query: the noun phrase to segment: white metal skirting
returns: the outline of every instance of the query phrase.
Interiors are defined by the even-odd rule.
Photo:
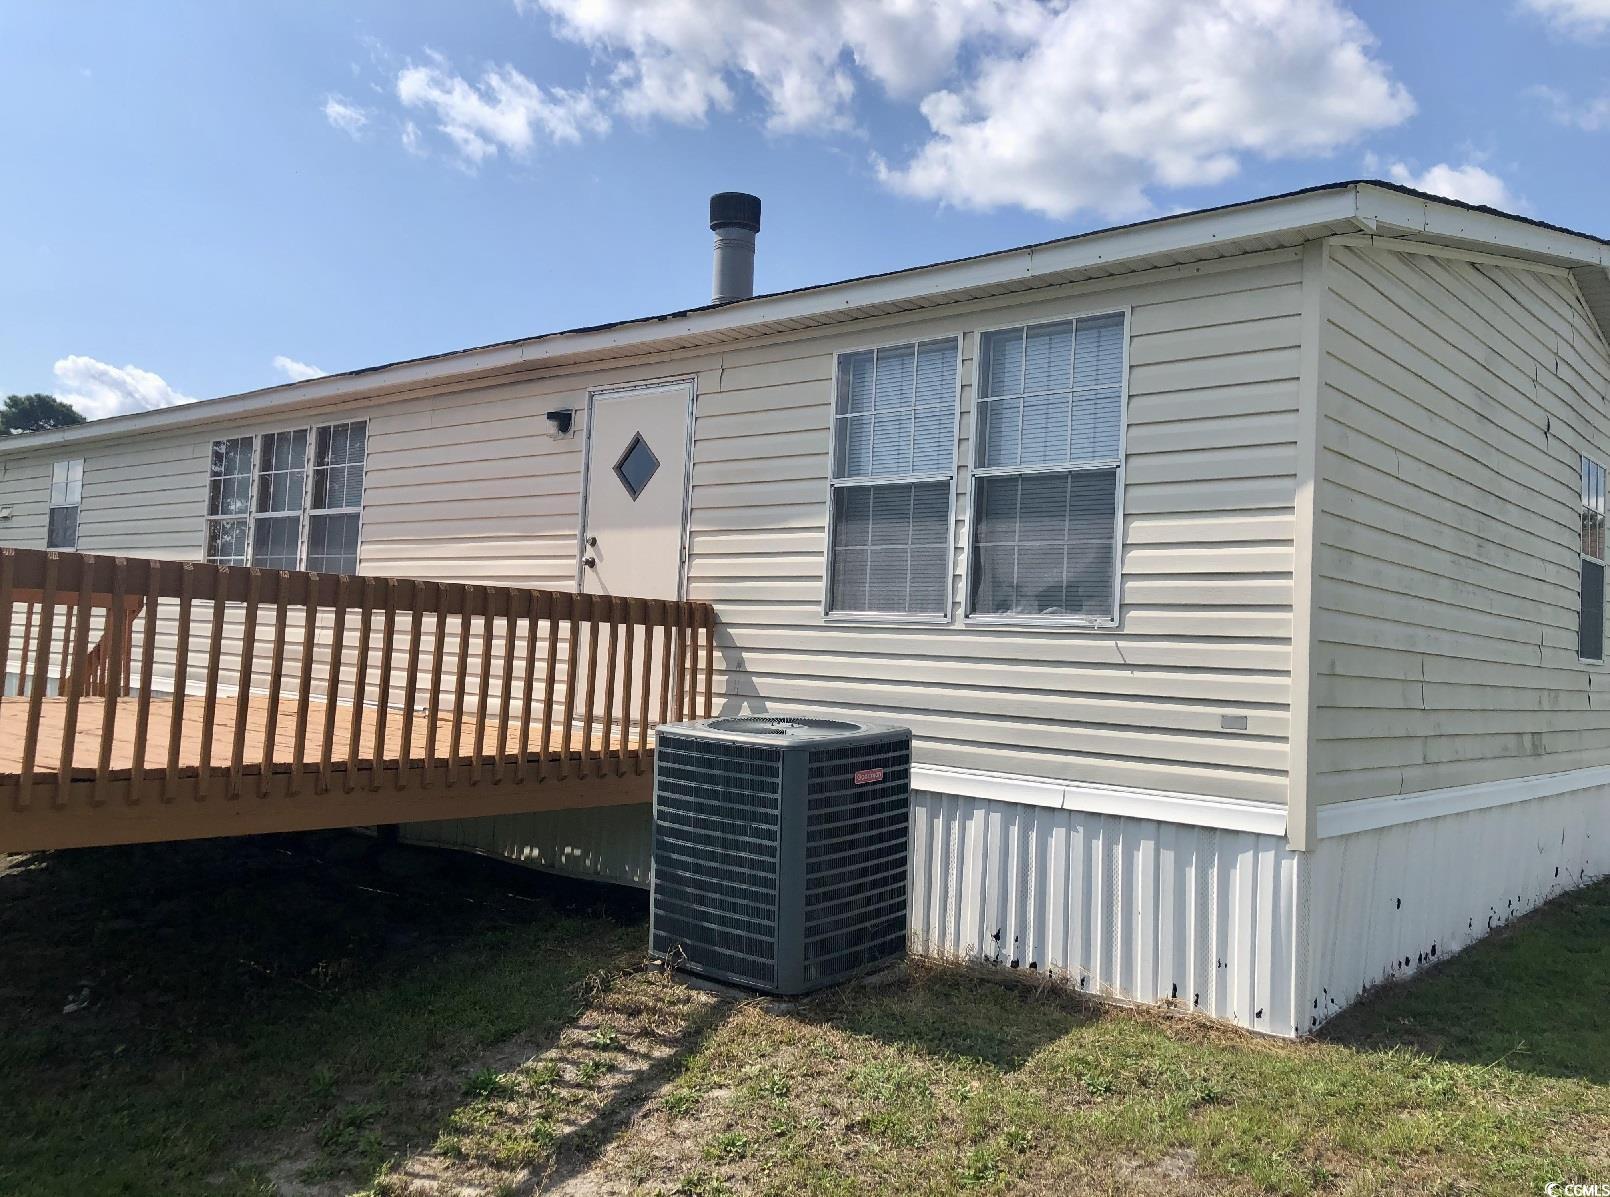
[[[1163,1003],[1228,1019],[1253,1029],[1288,1036],[1306,1029],[1307,1015],[1298,1009],[1298,944],[1306,926],[1304,861],[1278,836],[920,791],[913,795],[911,943],[915,952],[1043,973],[1086,992],[1142,1003]]]
[[[1610,874],[1610,786],[1600,784],[1318,840],[1311,862],[1312,927],[1303,1031],[1319,1025],[1373,985],[1406,977],[1444,958],[1558,894]]]

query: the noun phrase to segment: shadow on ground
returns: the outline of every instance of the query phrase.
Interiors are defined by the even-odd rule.
[[[463,1068],[495,1049],[520,1055],[542,1050],[586,1006],[589,978],[638,960],[646,935],[643,893],[563,881],[468,856],[392,846],[344,833],[84,850],[0,860],[0,1074],[26,1081],[11,1087],[7,1134],[0,1137],[0,1191],[36,1194],[270,1192],[284,1144],[300,1144],[291,1168],[310,1182],[348,1191],[392,1157],[427,1141],[463,1098]]]

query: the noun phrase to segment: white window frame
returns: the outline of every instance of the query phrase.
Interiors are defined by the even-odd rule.
[[[1054,628],[1072,631],[1107,631],[1122,628],[1121,596],[1124,571],[1124,514],[1132,310],[1130,305],[1096,307],[978,329],[974,333],[974,367],[971,391],[971,416],[966,504],[964,509],[962,594],[963,626],[981,629]],[[1121,314],[1124,328],[1114,502],[1112,616],[1000,614],[974,613],[972,589],[973,541],[977,494],[976,479],[1003,476],[1023,477],[1033,474],[1056,474],[1115,469],[1109,461],[1100,464],[1068,463],[1052,466],[981,467],[974,462],[980,441],[983,406],[981,399],[985,364],[982,349],[984,339],[991,333]]]
[[[368,493],[367,462],[369,439],[367,417],[351,420],[337,421],[313,427],[310,431],[308,472],[302,549],[300,559],[305,569],[307,560],[307,547],[311,539],[312,520],[316,516],[356,515],[357,519],[357,538],[354,550],[353,575],[358,574],[361,564],[363,537],[363,509]],[[362,426],[364,431],[364,453],[359,462],[362,495],[358,507],[318,508],[313,506],[318,467],[318,433],[343,426],[349,427]]]
[[[1605,527],[1606,495],[1603,487],[1608,477],[1603,463],[1585,453],[1579,453],[1579,501],[1576,533],[1579,558],[1578,647],[1578,661],[1585,664],[1602,665],[1604,661],[1603,648],[1606,632],[1604,625],[1606,611],[1610,604],[1603,599],[1610,599],[1610,576],[1606,577],[1605,594],[1601,601],[1601,629],[1600,633],[1601,655],[1595,658],[1581,656],[1581,621],[1585,613],[1581,588],[1582,564],[1588,561],[1597,564],[1609,576],[1604,555],[1596,557],[1586,552],[1582,535],[1582,516],[1591,511],[1599,515],[1602,535],[1610,535],[1610,530]],[[1598,471],[1602,487],[1596,495],[1589,495],[1587,487],[1586,468],[1591,465]],[[1597,507],[1592,501],[1597,498]]]
[[[47,495],[47,517],[45,533],[45,545],[48,550],[77,552],[82,530],[79,523],[81,517],[84,458],[73,458],[52,462]],[[56,510],[74,510],[74,527],[73,544],[51,544],[51,518]],[[60,485],[67,487],[73,502],[59,503],[55,502],[56,473],[59,468],[65,470],[68,476]],[[76,483],[71,476],[74,466],[78,472]]]
[[[826,534],[821,614],[824,622],[838,625],[897,627],[932,627],[952,624],[955,605],[955,540],[961,397],[966,333],[958,330],[924,337],[894,338],[840,351],[834,354],[829,407],[828,487],[824,523]],[[842,359],[858,354],[897,347],[906,344],[921,345],[953,339],[956,344],[955,393],[953,397],[950,441],[952,460],[947,472],[835,479],[841,420],[838,413],[838,390]],[[942,482],[947,483],[947,571],[945,611],[930,613],[863,612],[836,611],[831,607],[834,566],[836,494],[841,488]]]
[[[234,568],[271,568],[259,565],[256,559],[256,526],[260,516],[270,519],[288,519],[292,513],[258,513],[257,506],[262,441],[265,436],[289,435],[304,431],[307,436],[307,455],[304,470],[296,566],[296,570],[306,570],[309,533],[312,515],[358,514],[358,556],[354,564],[355,575],[361,564],[363,533],[363,512],[369,492],[367,473],[368,439],[367,416],[321,424],[269,429],[254,433],[219,436],[209,439],[208,507],[210,503],[211,466],[210,447],[218,441],[245,439],[251,442],[251,461],[247,539],[248,559],[247,566]],[[314,466],[318,431],[344,424],[361,424],[365,426],[365,451],[363,461],[363,498],[357,508],[324,509],[313,510],[312,505]],[[237,516],[219,516],[205,515],[206,529],[216,520],[226,521],[242,518]],[[204,539],[203,554],[207,543]]]
[[[203,546],[203,556],[208,563],[239,566],[233,562],[216,562],[210,557],[211,530],[213,523],[229,523],[244,521],[246,525],[246,565],[250,565],[253,542],[253,525],[255,512],[258,435],[250,434],[235,436],[221,436],[212,438],[208,445],[208,491],[206,505],[208,511],[205,517],[205,536]],[[247,509],[244,514],[230,515],[211,513],[211,488],[214,478],[211,467],[213,450],[219,444],[232,441],[246,441],[248,446],[247,485]]]

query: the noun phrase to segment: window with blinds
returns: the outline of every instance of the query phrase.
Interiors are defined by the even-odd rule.
[[[78,528],[82,489],[83,459],[53,462],[51,477],[46,543],[48,549],[76,550],[78,543]]]
[[[954,485],[959,339],[952,337],[844,354],[839,358],[835,392],[831,482],[827,612],[837,615],[944,619],[950,613],[951,497]]]
[[[1579,657],[1585,661],[1602,662],[1604,637],[1606,477],[1604,466],[1584,456],[1580,460],[1580,578]]]
[[[366,445],[366,422],[358,421],[213,441],[209,475],[206,545],[207,560],[219,564],[344,573],[356,573]]]
[[[1064,619],[1104,624],[1117,620],[1116,589],[1126,326],[1123,312],[993,331],[982,336],[974,450],[968,614],[983,617]]]

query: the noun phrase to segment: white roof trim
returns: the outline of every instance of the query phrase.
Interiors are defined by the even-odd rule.
[[[879,309],[934,306],[950,294],[985,288],[1023,289],[1083,270],[1140,268],[1157,255],[1181,254],[1223,243],[1230,249],[1241,239],[1297,234],[1328,235],[1342,225],[1373,233],[1419,236],[1478,247],[1498,247],[1515,256],[1539,256],[1564,267],[1610,267],[1610,247],[1580,235],[1363,183],[1349,183],[1070,237],[1030,247],[760,297],[724,306],[551,334],[321,378],[0,441],[0,456],[84,443],[126,434],[201,425],[406,391],[462,377],[493,374],[551,361],[601,359],[654,352],[696,339],[718,342],[789,325],[834,324]]]

